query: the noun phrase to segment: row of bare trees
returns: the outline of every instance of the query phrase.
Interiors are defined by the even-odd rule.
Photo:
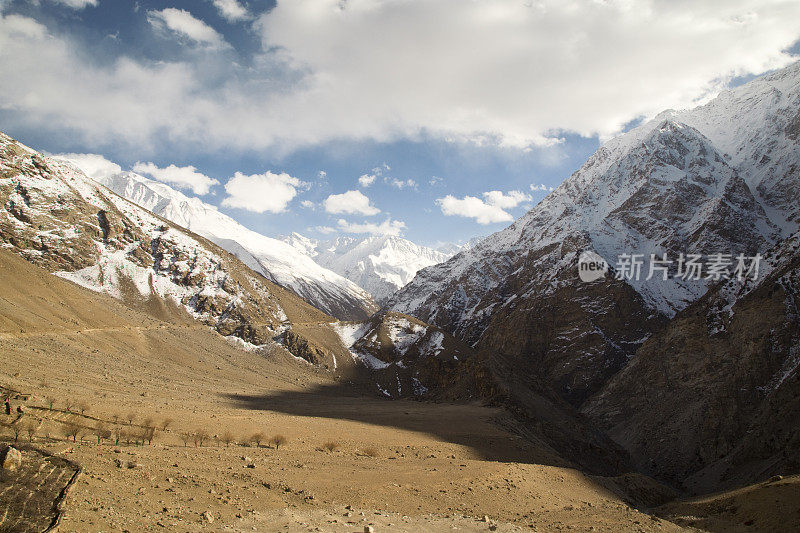
[[[45,400],[47,409],[51,411],[60,411],[70,415],[64,420],[38,418],[28,414],[19,415],[15,420],[2,424],[10,428],[16,442],[25,434],[31,443],[37,434],[42,430],[45,420],[52,420],[61,426],[57,429],[61,436],[73,442],[83,441],[88,438],[96,438],[99,445],[108,440],[116,445],[133,443],[140,445],[151,444],[158,432],[167,432],[174,421],[168,417],[157,422],[153,417],[140,418],[138,413],[131,411],[124,415],[116,413],[105,419],[88,417],[89,405],[84,401],[75,402],[68,399],[60,403],[52,396],[47,396]],[[212,437],[204,428],[190,431],[182,431],[178,435],[186,447],[191,443],[196,447],[201,447],[211,442],[223,444],[227,447],[233,444],[259,447],[270,445],[277,449],[286,444],[288,440],[284,435],[278,434],[270,437],[261,430],[246,437],[236,437],[230,430]]]
[[[246,438],[238,438],[230,431],[226,431],[213,439],[227,447],[232,444],[245,445],[252,445],[258,447],[269,444],[277,449],[288,442],[287,438],[280,434],[269,437],[263,432],[257,432]],[[192,431],[185,431],[180,433],[180,437],[185,446],[192,444],[196,447],[202,446],[207,442],[213,441],[211,437],[205,429],[200,429]]]

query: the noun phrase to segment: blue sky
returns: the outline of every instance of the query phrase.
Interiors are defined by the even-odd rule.
[[[500,0],[490,2],[378,0],[298,0],[280,3],[251,1],[0,0],[0,129],[32,147],[52,153],[97,154],[127,170],[134,168],[203,198],[247,226],[271,236],[297,231],[315,237],[391,231],[421,243],[458,242],[504,228],[578,168],[603,140],[664,109],[701,104],[723,88],[796,60],[800,35],[800,7],[797,2],[732,0],[697,2],[550,0],[523,2]]]

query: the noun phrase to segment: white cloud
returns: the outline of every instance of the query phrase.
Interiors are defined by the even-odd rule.
[[[437,199],[436,203],[440,206],[442,213],[448,216],[460,216],[474,219],[480,224],[484,225],[494,223],[514,221],[514,217],[506,211],[532,199],[530,195],[517,190],[513,190],[506,193],[495,191],[483,192],[484,199],[472,196],[466,196],[460,199],[450,195]]]
[[[361,186],[366,188],[373,184],[377,177],[375,174],[365,174],[358,177],[358,181]]]
[[[155,27],[160,29],[167,28],[182,37],[200,44],[204,44],[213,48],[221,48],[225,46],[225,41],[219,33],[203,21],[196,18],[189,12],[185,10],[174,8],[168,8],[161,10],[152,10],[147,13],[148,22]]]
[[[448,195],[443,198],[436,199],[436,203],[440,206],[442,213],[448,216],[459,216],[473,218],[480,224],[484,225],[493,223],[513,221],[513,216],[498,206],[488,204],[479,198],[471,196],[466,196],[461,199]]]
[[[443,183],[443,179],[439,177],[435,176],[432,176],[428,183],[429,183],[430,186],[435,186],[442,185]]]
[[[103,156],[99,154],[63,153],[61,154],[54,154],[53,157],[71,162],[87,175],[91,178],[96,180],[100,178],[118,173],[122,171],[121,166],[107,159]]]
[[[335,228],[328,226],[316,226],[316,227],[312,229],[319,233],[327,235],[328,234],[334,233],[337,231]]]
[[[74,9],[80,10],[85,8],[89,6],[93,7],[98,5],[98,0],[50,0],[55,3],[62,4]]]
[[[418,184],[412,179],[402,180],[395,178],[386,178],[387,183],[399,189],[409,188],[416,189]]]
[[[438,0],[425,2],[349,0],[298,0],[282,3],[261,15],[255,25],[262,38],[263,50],[245,62],[232,61],[218,50],[223,38],[211,27],[177,8],[151,12],[151,20],[175,31],[220,53],[212,68],[204,61],[170,58],[163,61],[139,60],[124,56],[112,61],[94,59],[81,38],[26,31],[20,16],[0,18],[0,72],[13,72],[15,76],[0,76],[0,100],[6,129],[20,126],[72,133],[88,144],[120,147],[123,141],[135,146],[138,152],[163,150],[160,139],[201,148],[251,150],[271,148],[286,150],[341,139],[386,141],[430,135],[444,138],[482,140],[518,147],[543,142],[562,131],[608,136],[634,117],[651,116],[666,108],[685,108],[721,89],[732,76],[756,73],[783,66],[795,59],[783,52],[799,38],[800,3],[777,0],[710,0],[702,2],[543,0],[537,2]],[[31,20],[26,30],[44,28]]]
[[[276,174],[269,171],[263,174],[247,175],[237,172],[225,185],[225,190],[228,196],[221,202],[223,206],[243,209],[259,213],[269,212],[274,213],[284,212],[290,201],[297,195],[297,188],[307,185],[298,179],[285,173]]]
[[[550,187],[544,184],[538,184],[540,185],[532,184],[531,183],[530,188],[533,192],[540,191],[549,192],[554,190],[553,187]]]
[[[164,168],[160,168],[151,162],[137,162],[133,167],[133,171],[142,174],[147,174],[156,180],[171,184],[178,188],[191,190],[198,195],[203,195],[208,194],[212,186],[219,184],[218,180],[209,177],[201,173],[193,166],[179,167],[173,164]]]
[[[485,199],[487,204],[504,209],[508,209],[513,208],[525,201],[529,201],[532,199],[530,195],[517,190],[513,190],[506,193],[499,191],[490,191],[483,193]]]
[[[213,4],[217,9],[222,17],[231,22],[236,22],[248,19],[250,15],[246,8],[241,3],[236,0],[213,0]]]
[[[390,218],[379,224],[373,223],[351,223],[343,219],[338,220],[338,228],[341,232],[360,234],[366,233],[376,235],[384,235],[397,236],[401,235],[406,226],[404,222],[395,220],[393,222]]]
[[[309,209],[314,209],[315,207],[315,203],[309,200],[304,200],[300,203],[302,207]]]
[[[325,199],[323,203],[326,212],[333,214],[358,214],[368,216],[375,215],[381,210],[371,205],[369,198],[358,190],[352,190],[341,194],[334,194]]]

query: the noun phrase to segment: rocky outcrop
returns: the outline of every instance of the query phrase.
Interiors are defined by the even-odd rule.
[[[294,355],[301,358],[314,365],[330,368],[333,357],[332,353],[300,333],[290,330],[284,332],[282,339],[284,346]]]

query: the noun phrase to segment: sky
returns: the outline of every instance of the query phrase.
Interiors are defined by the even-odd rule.
[[[605,140],[664,110],[700,105],[723,89],[799,60],[800,2],[793,0],[295,0],[288,1],[196,0],[0,0],[0,129],[28,146],[52,154],[69,154],[90,172],[132,170],[204,200],[252,229],[273,237],[295,231],[314,238],[394,233],[426,245],[462,241],[501,230],[532,207],[576,170]]]

